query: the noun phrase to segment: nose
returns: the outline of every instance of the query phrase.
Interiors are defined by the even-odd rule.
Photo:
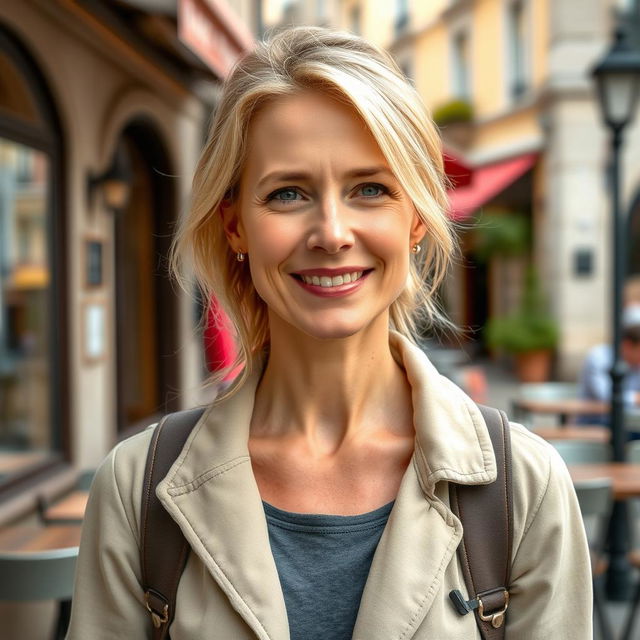
[[[336,254],[354,245],[354,237],[350,213],[347,206],[341,202],[340,197],[327,196],[320,201],[314,216],[313,225],[307,241],[308,248],[312,250],[322,250],[329,254]]]

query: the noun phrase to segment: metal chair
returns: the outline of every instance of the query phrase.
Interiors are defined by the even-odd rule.
[[[594,610],[603,638],[609,639],[614,637],[610,621],[606,611],[606,595],[604,589],[604,578],[608,565],[604,552],[608,527],[613,501],[611,480],[606,478],[575,483],[575,488],[584,523],[590,550],[593,581]]]
[[[560,454],[566,464],[597,463],[602,463],[611,461],[613,456],[611,444],[604,442],[573,440],[553,440],[549,442]]]
[[[26,602],[44,600],[58,600],[59,606],[54,639],[63,640],[67,631],[70,618],[76,560],[78,553],[78,547],[30,552],[0,552],[0,601]]]

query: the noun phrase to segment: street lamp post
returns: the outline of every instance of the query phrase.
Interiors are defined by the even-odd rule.
[[[620,152],[623,140],[622,132],[633,119],[640,95],[640,53],[626,45],[624,30],[618,29],[612,46],[605,56],[595,67],[592,72],[596,82],[603,119],[611,133],[610,183],[612,212],[613,306],[613,363],[611,371],[612,384],[611,405],[611,439],[615,461],[624,461],[626,436],[624,421],[622,384],[626,371],[626,364],[620,354],[621,332],[622,291],[626,265],[626,241],[625,228],[620,205]],[[625,600],[629,593],[629,573],[626,558],[627,547],[626,530],[626,512],[623,502],[615,502],[609,531],[610,563],[607,585],[608,595],[615,600]]]

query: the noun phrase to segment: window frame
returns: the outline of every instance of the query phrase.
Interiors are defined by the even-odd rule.
[[[530,94],[532,79],[532,54],[531,49],[533,41],[533,29],[531,9],[531,3],[527,0],[503,0],[503,13],[504,53],[503,57],[504,63],[504,91],[506,104],[512,106],[521,103]],[[514,5],[520,5],[523,30],[520,46],[522,71],[521,88],[517,91],[515,87],[518,72],[512,54],[517,31],[514,27],[513,16]]]

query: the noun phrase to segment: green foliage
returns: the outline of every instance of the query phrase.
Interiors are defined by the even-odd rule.
[[[527,271],[523,295],[519,309],[514,313],[507,316],[490,318],[485,329],[485,335],[487,343],[490,347],[503,349],[509,352],[518,353],[529,351],[555,348],[558,341],[558,327],[552,316],[547,312],[539,286],[538,280],[534,268],[530,267]]]
[[[441,127],[451,124],[464,123],[468,123],[473,121],[473,108],[469,102],[461,99],[456,99],[448,102],[434,109],[432,116],[436,124]]]
[[[473,246],[473,252],[477,260],[485,262],[495,255],[508,256],[517,256],[524,255],[528,250],[530,238],[530,227],[528,217],[522,213],[501,213],[489,211],[483,213],[474,229]]]

